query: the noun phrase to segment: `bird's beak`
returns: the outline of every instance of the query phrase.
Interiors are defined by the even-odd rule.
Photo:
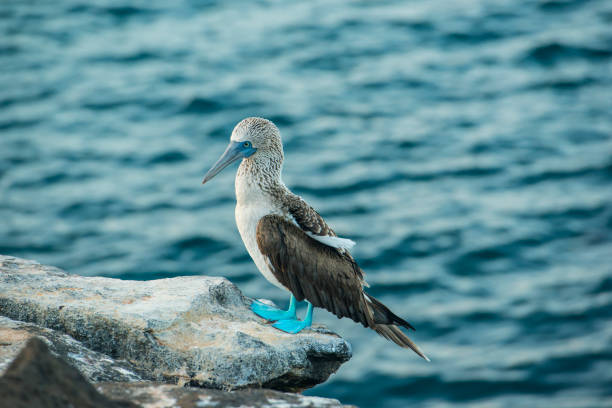
[[[202,184],[206,183],[226,167],[232,163],[244,157],[242,150],[240,148],[241,144],[237,142],[230,142],[223,154],[206,174],[203,180]]]

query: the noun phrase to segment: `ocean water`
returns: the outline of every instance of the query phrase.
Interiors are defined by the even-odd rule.
[[[429,364],[354,323],[317,309],[314,319],[331,327],[352,343],[355,356],[324,384],[305,392],[368,407],[612,407],[612,2],[607,0],[395,1],[120,1],[44,0],[0,2],[0,253],[35,259],[80,274],[142,280],[188,275],[225,275],[248,295],[286,303],[285,295],[264,280],[246,253],[234,224],[233,166],[202,187],[202,176],[224,149],[234,124],[246,116],[264,116],[278,124],[285,142],[284,182],[318,209],[339,234],[357,241],[353,254],[366,272],[373,294],[417,327],[412,337],[433,360]]]

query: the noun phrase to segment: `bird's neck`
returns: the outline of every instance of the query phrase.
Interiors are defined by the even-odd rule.
[[[243,159],[239,167],[236,177],[235,183],[237,204],[242,205],[253,204],[264,201],[273,201],[283,194],[286,188],[281,179],[282,165],[282,161],[277,158],[264,155],[256,155],[251,158]]]

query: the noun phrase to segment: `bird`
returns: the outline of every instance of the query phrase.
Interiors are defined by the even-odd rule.
[[[251,309],[255,314],[273,323],[272,327],[288,333],[297,333],[311,326],[314,307],[324,308],[340,318],[347,317],[402,347],[410,349],[425,360],[430,361],[420,349],[399,327],[415,330],[410,323],[395,314],[381,302],[366,292],[365,275],[349,251],[356,242],[338,236],[319,214],[303,199],[289,190],[281,180],[284,155],[280,131],[272,121],[257,117],[249,117],[239,122],[232,131],[229,144],[221,156],[205,175],[202,184],[206,184],[222,170],[236,161],[241,161],[236,174],[235,183],[236,202],[235,219],[240,235],[247,250],[258,269],[269,282],[290,294],[288,310],[282,310],[256,300],[252,302]],[[306,316],[300,321],[296,315],[296,301],[307,301]]]

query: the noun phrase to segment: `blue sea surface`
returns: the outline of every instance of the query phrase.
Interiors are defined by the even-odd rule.
[[[433,361],[428,363],[350,321],[317,309],[314,317],[352,342],[354,357],[325,383],[305,392],[365,407],[612,407],[612,2],[608,0],[394,1],[164,1],[43,0],[0,2],[0,253],[34,259],[77,274],[143,280],[188,275],[225,275],[249,296],[286,303],[286,295],[262,278],[244,248],[234,223],[234,166],[201,187],[202,176],[224,149],[234,124],[248,115],[272,119],[282,131],[285,147],[284,182],[314,206],[340,235],[357,241],[353,254],[367,274],[372,293],[418,329],[411,335]]]

